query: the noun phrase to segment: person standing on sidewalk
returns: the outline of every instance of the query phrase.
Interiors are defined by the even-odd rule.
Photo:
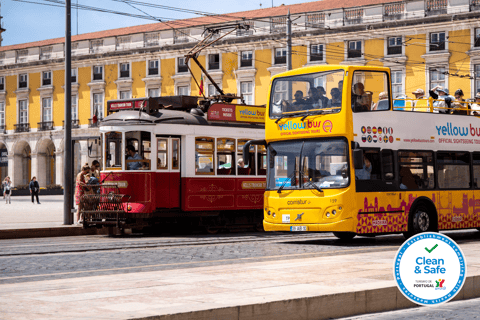
[[[84,221],[82,221],[80,216],[82,209],[82,204],[81,200],[82,196],[84,193],[84,188],[83,188],[87,183],[86,176],[90,171],[90,167],[87,162],[82,168],[82,171],[77,175],[76,180],[75,201],[76,204],[78,208],[77,209],[77,215],[76,220],[78,224],[82,223]]]
[[[7,204],[11,204],[11,192],[12,194],[11,186],[11,182],[9,177],[7,176],[4,181],[3,183],[4,197],[6,200],[6,202]]]
[[[31,193],[32,203],[34,203],[34,197],[36,197],[37,203],[38,204],[40,204],[38,195],[40,189],[39,184],[36,180],[36,177],[34,176],[31,181],[29,185],[30,193]]]

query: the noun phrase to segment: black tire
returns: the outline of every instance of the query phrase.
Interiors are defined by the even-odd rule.
[[[436,232],[435,223],[435,217],[433,212],[423,203],[419,203],[415,207],[410,214],[411,215],[409,221],[408,227],[409,231],[403,233],[405,238],[407,239],[414,235],[425,232]]]
[[[356,233],[352,232],[333,232],[334,236],[342,240],[349,240],[353,239],[356,235]]]

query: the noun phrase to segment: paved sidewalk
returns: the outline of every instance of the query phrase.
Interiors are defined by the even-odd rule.
[[[391,250],[378,253],[364,253],[312,258],[279,261],[247,263],[184,269],[180,263],[177,270],[146,272],[138,272],[132,267],[130,273],[102,276],[88,276],[88,272],[81,272],[86,276],[74,278],[0,285],[0,314],[3,319],[133,319],[193,319],[324,319],[414,307],[396,288],[393,278],[393,261],[397,247]],[[477,243],[473,242],[460,245],[466,257],[468,277],[462,290],[455,299],[466,299],[480,296],[480,249]]]
[[[40,194],[39,199],[41,204],[32,204],[30,196],[15,196],[11,197],[11,204],[6,204],[4,199],[0,196],[0,230],[5,229],[19,229],[42,228],[60,227],[63,226],[63,195],[55,195],[43,196]]]

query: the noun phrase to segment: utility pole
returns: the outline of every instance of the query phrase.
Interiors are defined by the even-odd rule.
[[[292,23],[290,14],[290,10],[288,10],[287,21],[286,31],[287,37],[287,53],[286,60],[287,70],[292,70],[292,31],[291,26],[292,28]]]
[[[65,117],[64,148],[64,224],[69,225],[73,224],[73,219],[72,210],[73,206],[72,179],[72,151],[71,128],[72,121],[71,120],[71,0],[66,0],[65,5],[66,18],[65,41]]]

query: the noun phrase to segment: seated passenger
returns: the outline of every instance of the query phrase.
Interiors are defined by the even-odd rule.
[[[309,98],[306,99],[306,102],[311,105],[311,109],[316,109],[321,108],[323,107],[321,98],[316,88],[312,87],[311,89],[310,87],[308,94],[309,94]]]
[[[401,180],[400,189],[403,189],[414,190],[418,189],[418,186],[413,175],[411,171],[408,167],[402,167],[400,171],[400,176]]]
[[[328,104],[329,100],[328,97],[325,96],[326,92],[324,88],[325,87],[319,86],[317,87],[316,88],[319,95],[319,100],[322,102],[321,106],[322,108],[326,108]]]
[[[368,158],[364,155],[364,161],[363,168],[361,169],[355,169],[355,175],[358,180],[370,180],[372,169],[372,165]]]
[[[306,101],[303,98],[303,92],[300,90],[299,90],[295,92],[294,97],[295,100],[292,106],[291,107],[291,111],[300,111],[305,109],[305,105]]]
[[[379,95],[379,101],[373,105],[372,110],[388,110],[389,107],[388,102],[388,93],[386,92],[381,92]]]
[[[475,97],[475,104],[474,102],[471,106],[471,115],[480,116],[480,92],[477,92],[476,96]]]
[[[135,147],[132,145],[128,145],[126,148],[127,159],[125,160],[143,160],[141,156],[137,153],[136,154]],[[142,162],[138,161],[127,162],[127,170],[138,170],[142,168],[143,167]]]
[[[239,168],[245,168],[245,164],[243,158],[241,158],[237,161],[238,167]]]
[[[455,100],[452,105],[453,109],[452,114],[462,115],[466,115],[470,114],[470,105],[467,103],[463,103],[461,102],[465,102],[463,91],[461,89],[457,89],[455,93]]]
[[[364,111],[370,111],[370,97],[364,90],[364,85],[360,82],[355,84],[352,93],[352,107],[355,112]]]

